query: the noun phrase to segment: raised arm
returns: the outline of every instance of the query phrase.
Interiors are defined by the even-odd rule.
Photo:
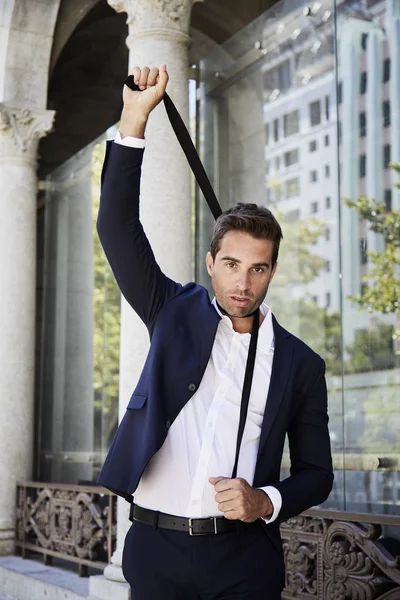
[[[108,146],[102,176],[102,189],[97,226],[100,239],[118,284],[123,295],[151,331],[157,314],[164,304],[181,290],[182,286],[164,275],[158,265],[139,219],[139,203],[141,167],[144,149],[128,147],[112,142]],[[123,94],[124,104],[119,131],[122,139],[129,136],[143,140],[148,118],[151,112],[162,99],[168,80],[168,75],[164,64],[160,69],[139,68],[135,67],[131,72],[142,91],[134,92],[125,86]]]

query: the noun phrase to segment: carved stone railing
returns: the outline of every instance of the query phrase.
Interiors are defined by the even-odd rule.
[[[288,600],[400,600],[400,556],[394,557],[385,548],[385,541],[382,537],[382,525],[400,527],[400,516],[373,515],[317,510],[310,510],[297,517],[281,524],[281,528],[286,566],[286,585],[281,599]]]
[[[58,557],[78,564],[80,576],[87,576],[89,566],[102,569],[109,563],[116,546],[116,497],[102,487],[88,486],[77,486],[31,482],[18,483],[17,490],[16,527],[16,550],[25,558],[29,551],[42,553],[46,564],[51,564],[52,557]]]
[[[400,558],[390,554],[386,548],[387,543],[382,535],[382,526],[398,527],[400,532],[400,516],[373,515],[322,510],[311,510],[281,524],[281,529],[286,567],[286,584],[281,600],[400,600]],[[101,569],[109,563],[116,544],[116,497],[101,487],[60,485],[30,482],[18,484],[17,491],[16,547],[24,557],[30,551],[43,553],[46,564],[51,564],[52,556],[78,563],[80,575],[86,575],[89,566]]]

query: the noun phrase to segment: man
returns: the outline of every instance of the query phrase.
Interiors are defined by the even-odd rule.
[[[109,145],[103,172],[103,184],[98,223],[99,235],[121,291],[148,328],[152,340],[148,358],[107,457],[99,482],[132,502],[132,525],[125,542],[122,570],[132,589],[132,600],[246,600],[278,600],[284,585],[284,563],[278,523],[328,498],[333,478],[327,421],[327,399],[323,359],[278,324],[263,300],[276,270],[281,233],[280,226],[269,210],[250,204],[238,204],[218,218],[206,262],[216,298],[211,302],[204,287],[192,283],[182,286],[161,273],[139,219],[139,193],[145,129],[149,114],[162,99],[169,78],[165,66],[159,68],[133,68],[132,75],[141,92],[124,88],[124,105],[118,138]],[[244,379],[253,319],[258,319],[258,339],[248,407],[236,474],[233,470]],[[279,482],[281,460],[286,432],[290,443],[291,476]]]

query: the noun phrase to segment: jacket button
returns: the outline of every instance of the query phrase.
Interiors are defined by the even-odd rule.
[[[166,429],[169,429],[171,425],[171,423],[168,419],[168,421],[166,421],[165,425]]]
[[[188,387],[189,391],[194,392],[196,389],[196,384],[192,383],[190,383]]]

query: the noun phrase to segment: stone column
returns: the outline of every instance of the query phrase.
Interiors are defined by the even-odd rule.
[[[169,123],[162,103],[151,115],[146,132],[146,148],[143,169],[141,191],[141,219],[154,251],[156,258],[164,272],[176,280],[185,283],[191,279],[192,269],[190,172],[188,165]],[[170,77],[168,92],[186,123],[188,123],[188,53],[190,16],[193,0],[107,0],[116,11],[128,13],[129,36],[127,42],[130,51],[129,66],[151,66],[167,65]],[[124,413],[126,404],[142,369],[149,345],[147,330],[123,299],[121,321],[120,394],[120,418]],[[121,567],[122,552],[125,536],[129,526],[127,516],[128,504],[122,499],[118,506],[118,523],[117,548],[102,577],[92,577],[90,583],[90,595],[100,598],[129,599],[129,588],[124,582]]]
[[[36,194],[37,190],[36,163],[38,140],[50,130],[54,115],[53,111],[32,111],[0,104],[0,201],[1,205],[0,238],[1,303],[0,318],[0,405],[2,428],[0,439],[0,479],[2,486],[0,497],[0,555],[13,552],[15,491],[16,481],[32,478],[32,468],[34,408],[33,403],[34,381],[35,286],[36,266]]]

